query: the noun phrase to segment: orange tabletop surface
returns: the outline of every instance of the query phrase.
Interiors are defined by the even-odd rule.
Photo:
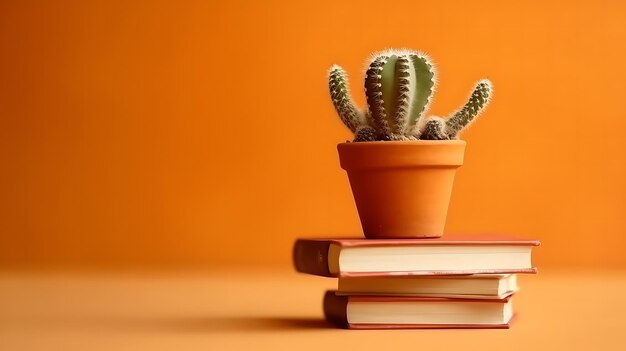
[[[336,285],[333,279],[302,275],[286,270],[262,270],[257,269],[219,272],[117,273],[50,273],[5,272],[0,275],[0,350],[232,350],[386,350],[390,348],[432,350],[534,350],[541,349],[564,350],[626,350],[626,325],[622,317],[626,314],[626,272],[590,271],[546,271],[521,277],[521,292],[513,299],[517,317],[510,330],[387,330],[361,331],[336,329],[322,320],[321,301],[324,291]]]

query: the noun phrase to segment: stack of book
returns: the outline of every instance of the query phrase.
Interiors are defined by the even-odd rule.
[[[298,239],[294,247],[294,264],[297,271],[309,274],[339,278],[337,291],[326,291],[323,303],[325,316],[329,321],[351,329],[436,328],[508,328],[513,317],[512,296],[518,292],[517,273],[537,273],[531,262],[531,250],[540,243],[532,240],[455,239],[427,239],[372,240],[364,239]]]

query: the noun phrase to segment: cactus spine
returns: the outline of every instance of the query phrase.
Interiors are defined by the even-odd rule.
[[[479,81],[468,102],[458,111],[446,120],[435,116],[422,118],[428,108],[435,86],[435,73],[433,65],[426,56],[407,50],[390,50],[373,55],[365,75],[365,91],[368,108],[362,112],[356,108],[350,96],[346,74],[341,67],[334,65],[329,71],[329,85],[331,98],[336,110],[344,124],[355,134],[355,141],[396,140],[414,140],[418,139],[437,140],[456,139],[464,128],[468,126],[488,103],[491,95],[491,83],[487,80]]]

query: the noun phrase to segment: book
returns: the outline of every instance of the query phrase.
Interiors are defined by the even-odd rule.
[[[479,275],[433,276],[392,276],[370,277],[342,277],[338,279],[337,295],[363,295],[406,296],[435,297],[486,299],[503,299],[519,291],[516,274],[492,275]]]
[[[334,277],[364,276],[415,275],[449,275],[482,274],[537,273],[531,263],[531,248],[540,244],[538,241],[505,239],[498,240],[490,239],[461,239],[439,238],[430,239],[298,239],[293,247],[293,261],[297,271],[315,275]]]
[[[509,328],[509,324],[513,316],[511,297],[498,300],[461,299],[418,297],[362,296],[344,296],[338,295],[333,291],[327,291],[324,298],[324,312],[326,319],[330,322],[345,328],[354,329],[402,329],[443,328]]]

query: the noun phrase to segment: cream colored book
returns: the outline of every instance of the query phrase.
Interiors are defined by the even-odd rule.
[[[496,299],[502,299],[518,291],[517,276],[513,274],[495,275],[476,275],[440,276],[390,276],[358,277],[342,277],[338,279],[338,295],[400,296],[442,297],[451,298]]]
[[[293,251],[293,260],[296,270],[304,273],[331,277],[404,276],[426,276],[484,274],[507,274],[528,273],[532,274],[537,272],[531,261],[532,248],[540,244],[535,240],[499,239],[494,237],[467,239],[461,238],[447,237],[435,239],[379,239],[375,240],[365,239],[297,239]]]
[[[324,313],[327,320],[340,326],[355,329],[394,329],[417,328],[508,328],[513,315],[513,309],[510,296],[503,299],[487,300],[483,299],[401,296],[372,296],[338,295],[333,291],[328,291],[324,298]]]

